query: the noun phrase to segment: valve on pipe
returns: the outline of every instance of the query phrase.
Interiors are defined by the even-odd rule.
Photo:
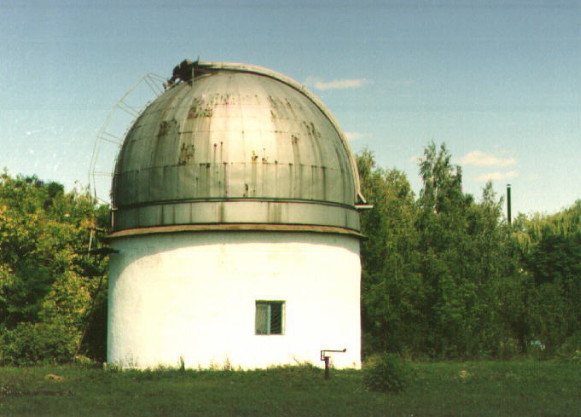
[[[341,350],[325,349],[320,351],[320,355],[321,361],[324,361],[325,365],[325,378],[326,380],[330,379],[330,356],[327,355],[327,353],[344,353],[348,350],[345,348]]]

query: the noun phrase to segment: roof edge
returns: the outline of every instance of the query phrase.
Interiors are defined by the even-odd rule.
[[[160,226],[129,229],[110,233],[106,238],[111,239],[134,237],[156,234],[192,232],[220,232],[224,231],[233,232],[241,231],[246,232],[262,232],[266,231],[285,232],[321,233],[351,236],[359,239],[363,239],[364,235],[357,231],[340,227],[332,226],[280,224],[279,224],[209,224]]]

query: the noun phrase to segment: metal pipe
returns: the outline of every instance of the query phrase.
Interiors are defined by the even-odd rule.
[[[327,355],[328,352],[339,353],[344,353],[348,350],[345,348],[341,350],[335,350],[325,349],[320,351],[320,355],[321,361],[324,361],[325,365],[325,371],[324,376],[325,380],[331,379],[330,378],[330,356]]]
[[[511,184],[507,184],[507,215],[508,223],[510,226],[512,221],[511,206]]]

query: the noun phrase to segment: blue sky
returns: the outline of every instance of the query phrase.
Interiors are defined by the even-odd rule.
[[[507,182],[512,184],[513,212],[552,213],[570,205],[581,196],[581,1],[561,0],[352,1],[182,0],[107,1],[103,0],[4,0],[0,1],[0,166],[13,174],[34,175],[66,184],[67,188],[87,185],[95,140],[118,100],[148,72],[168,78],[174,66],[185,58],[248,63],[268,67],[303,83],[322,99],[348,134],[355,153],[366,147],[373,151],[380,166],[405,171],[416,193],[420,190],[417,162],[428,142],[446,143],[456,162],[463,167],[465,191],[479,197],[487,179],[492,179],[497,193],[504,193]],[[107,170],[115,156],[116,146],[99,148],[99,169]],[[150,91],[141,84],[128,99],[144,102]],[[112,121],[107,129],[123,131],[130,119]],[[106,196],[107,181],[102,179],[97,191]]]

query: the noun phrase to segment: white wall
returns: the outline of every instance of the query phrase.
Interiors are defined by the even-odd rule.
[[[242,232],[196,232],[153,235],[115,239],[111,245],[120,252],[110,257],[108,362],[125,367],[178,366],[181,357],[189,368],[223,367],[228,361],[233,367],[253,368],[307,361],[322,367],[319,357],[321,349],[347,349],[346,353],[335,354],[332,361],[336,367],[360,367],[360,275],[359,242],[355,237],[312,233]],[[285,300],[284,335],[255,336],[255,300]]]

